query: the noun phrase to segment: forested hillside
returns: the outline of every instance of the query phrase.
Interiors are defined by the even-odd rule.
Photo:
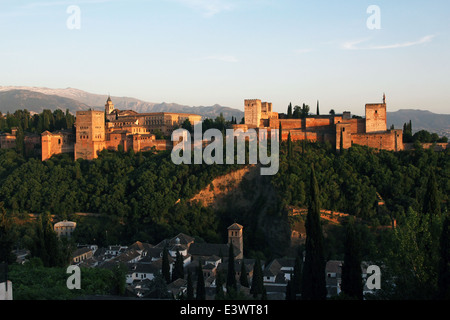
[[[151,243],[155,243],[181,232],[212,243],[224,243],[226,239],[226,226],[238,220],[244,227],[244,253],[246,257],[258,257],[269,261],[274,257],[284,255],[289,246],[290,229],[286,206],[306,207],[309,200],[309,176],[313,162],[318,183],[321,208],[345,212],[357,217],[364,223],[357,225],[363,259],[376,260],[387,267],[385,290],[380,293],[390,297],[432,297],[436,291],[438,280],[438,264],[442,255],[439,243],[443,227],[443,218],[448,215],[450,188],[450,151],[435,152],[430,149],[395,153],[355,146],[338,154],[331,146],[312,143],[288,143],[281,144],[280,169],[277,175],[242,180],[237,190],[230,193],[225,200],[226,205],[214,208],[188,201],[202,190],[211,188],[213,179],[244,167],[236,165],[173,165],[169,152],[155,153],[112,152],[104,151],[94,161],[74,160],[71,154],[60,155],[44,162],[34,158],[25,158],[15,150],[0,150],[0,201],[8,214],[16,222],[10,235],[14,241],[14,246],[32,248],[39,237],[33,224],[27,224],[28,213],[45,213],[55,215],[57,219],[70,219],[78,222],[73,239],[80,243],[94,243],[100,246],[119,243],[129,244],[137,240]],[[342,259],[344,249],[342,229],[337,228],[326,230],[325,251],[326,259]],[[378,229],[377,226],[390,226],[394,218],[397,222],[397,229]],[[246,201],[235,201],[236,192],[240,192]],[[97,214],[94,216],[78,216],[77,212]],[[380,206],[377,193],[383,198],[385,205]]]
[[[193,196],[195,192],[207,186],[214,177],[233,169],[233,166],[199,166],[175,165],[171,162],[170,153],[161,153],[156,155],[151,153],[112,153],[105,151],[94,161],[73,161],[70,155],[61,155],[45,162],[31,158],[26,160],[13,150],[0,150],[0,198],[6,209],[16,214],[49,212],[61,218],[75,218],[72,214],[76,212],[99,213],[108,218],[111,228],[108,233],[109,241],[128,242],[136,240],[154,242],[175,232],[184,232],[217,240],[214,215],[202,207],[193,205],[188,208],[183,202]],[[86,235],[85,241],[100,240],[105,237],[105,225],[95,228],[95,223],[90,226],[81,224],[78,232]],[[83,227],[88,229],[83,232]]]
[[[425,194],[430,175],[434,174],[440,205],[443,211],[448,210],[448,203],[450,192],[450,161],[449,150],[442,152],[420,149],[413,151],[397,152],[381,151],[359,146],[355,146],[338,154],[331,146],[303,143],[295,143],[284,142],[283,151],[281,156],[279,173],[271,181],[278,192],[279,200],[285,205],[293,205],[306,207],[308,199],[310,164],[314,163],[320,190],[320,197],[322,208],[348,213],[376,224],[390,224],[392,219],[401,219],[410,207],[417,211],[421,211],[426,200]],[[385,202],[386,206],[378,207],[377,192]]]

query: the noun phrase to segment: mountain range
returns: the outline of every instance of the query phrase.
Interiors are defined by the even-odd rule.
[[[24,87],[0,86],[0,112],[4,113],[11,112],[20,109],[26,109],[31,112],[41,113],[45,109],[55,110],[59,108],[64,111],[67,109],[74,114],[79,110],[86,110],[90,108],[103,110],[108,95],[96,94],[73,88],[59,89],[55,89],[39,87]],[[124,97],[110,96],[117,109],[126,110],[130,109],[141,113],[160,112],[168,112],[191,113],[198,114],[204,117],[213,119],[221,114],[228,120],[234,117],[239,121],[244,116],[244,112],[238,109],[222,106],[218,104],[211,106],[190,106],[173,103],[168,103],[164,102],[160,103],[148,102],[130,97]],[[430,132],[435,132],[442,136],[450,137],[450,114],[437,114],[426,110],[410,109],[403,109],[396,111],[387,113],[387,124],[389,128],[392,125],[399,129],[403,128],[403,124],[412,121],[413,133],[422,130],[426,130]]]
[[[95,94],[73,88],[59,89],[54,89],[38,87],[16,87],[0,86],[0,111],[4,113],[8,112],[13,112],[18,109],[26,109],[31,112],[41,112],[45,109],[56,110],[58,107],[64,111],[67,109],[72,113],[90,108],[103,110],[108,96],[107,95]],[[234,117],[240,121],[244,115],[244,111],[223,106],[216,104],[212,106],[190,106],[173,103],[168,103],[164,102],[160,103],[148,102],[130,97],[124,97],[110,96],[116,108],[122,110],[134,110],[140,113],[163,112],[192,113],[200,115],[206,118],[214,118],[222,114],[228,120]]]

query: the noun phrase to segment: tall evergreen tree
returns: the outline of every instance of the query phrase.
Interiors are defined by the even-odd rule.
[[[7,215],[6,211],[3,206],[3,202],[0,202],[0,262],[5,262],[9,265],[15,261],[15,257],[12,253],[13,247],[14,242],[12,234],[12,223],[10,219]]]
[[[167,284],[170,283],[170,268],[169,255],[167,247],[164,247],[163,251],[162,262],[162,268],[161,273]]]
[[[292,289],[293,297],[294,301],[296,299],[296,295],[301,293],[302,267],[302,260],[301,258],[298,254],[295,261],[292,283]]]
[[[186,299],[189,300],[194,300],[194,292],[192,280],[192,275],[190,270],[188,271],[187,280],[187,295]]]
[[[43,222],[44,240],[45,244],[48,255],[48,266],[53,267],[60,266],[64,265],[62,249],[61,244],[56,233],[53,228],[51,216],[49,212],[45,212]]]
[[[363,298],[363,288],[360,253],[359,240],[357,237],[353,218],[348,224],[346,230],[345,251],[344,258],[344,262],[342,268],[342,292],[348,297],[355,299],[362,300]]]
[[[257,297],[258,295],[263,293],[264,284],[263,283],[263,274],[262,269],[261,262],[259,258],[257,258],[254,265],[253,272],[253,276],[251,286],[250,293],[252,293],[254,297]]]
[[[247,275],[247,271],[245,266],[244,259],[242,259],[241,266],[241,268],[240,273],[241,271],[240,278],[240,284],[244,287],[249,287],[249,284]]]
[[[293,150],[293,146],[291,138],[291,134],[289,131],[288,138],[287,148],[288,154],[288,159],[291,159],[292,158]]]
[[[48,254],[46,249],[45,242],[43,227],[43,215],[39,215],[38,220],[35,226],[35,238],[33,242],[33,246],[30,251],[31,251],[31,255],[35,257],[40,258],[44,266],[48,266],[49,265],[49,261]]]
[[[292,103],[290,103],[288,107],[287,114],[287,118],[290,119],[294,116],[293,115]]]
[[[196,296],[196,300],[205,300],[206,298],[206,293],[204,277],[202,269],[202,264],[200,260],[199,259],[199,264],[197,270],[197,281]]]
[[[439,267],[438,274],[438,299],[450,300],[450,215],[447,214],[445,218],[443,223],[439,249],[440,253]]]
[[[313,164],[311,164],[310,185],[310,197],[305,225],[306,229],[306,240],[305,249],[306,253],[303,271],[302,292],[302,299],[309,300],[322,300],[326,299],[327,292],[325,274],[325,264],[322,228],[320,218],[320,211],[319,190],[316,178]]]
[[[215,296],[215,300],[223,300],[225,297],[223,287],[223,276],[221,272],[219,270],[216,275],[216,285]]]
[[[317,105],[316,114],[319,115],[320,115],[319,108],[319,100],[317,100]]]
[[[183,279],[184,279],[184,265],[183,258],[179,251],[177,250],[176,254],[176,258],[172,272],[172,282],[180,278]]]
[[[439,216],[441,213],[440,202],[435,174],[433,168],[429,168],[429,173],[427,187],[424,199],[422,211],[423,214],[428,214],[431,219],[435,216]]]
[[[283,141],[282,138],[282,125],[280,121],[279,124],[279,142],[281,143]]]
[[[226,284],[227,290],[234,289],[235,291],[237,287],[236,280],[236,276],[235,267],[234,262],[235,264],[234,257],[234,251],[232,243],[230,241],[229,245],[228,264],[227,275],[227,279]]]
[[[55,231],[53,230],[53,226],[51,220],[51,216],[49,212],[45,212],[47,213],[40,214],[39,218],[36,224],[36,231],[35,238],[33,244],[35,245],[31,248],[31,252],[34,257],[40,258],[43,263],[45,267],[56,267],[66,265],[65,256],[61,246],[61,243],[57,236]]]

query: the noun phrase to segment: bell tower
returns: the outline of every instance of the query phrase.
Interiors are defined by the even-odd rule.
[[[109,95],[105,105],[105,114],[107,115],[111,114],[114,110],[115,109],[111,99]]]
[[[235,248],[239,249],[239,253],[236,255],[236,259],[242,259],[243,257],[243,226],[236,223],[235,223],[228,227],[228,244],[230,245],[234,245]]]

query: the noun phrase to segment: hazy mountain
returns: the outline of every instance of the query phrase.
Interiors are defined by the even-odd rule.
[[[0,112],[4,113],[8,112],[13,112],[18,109],[28,109],[29,111],[40,112],[44,109],[54,110],[58,108],[64,110],[69,109],[70,112],[74,113],[78,110],[86,110],[89,108],[103,110],[108,95],[95,94],[72,88],[60,89],[56,89],[37,87],[9,87],[5,86],[0,88]],[[116,108],[121,109],[130,109],[141,113],[152,112],[171,112],[192,113],[202,115],[203,117],[214,118],[222,113],[226,119],[231,119],[232,116],[236,117],[239,122],[244,115],[243,111],[233,108],[226,107],[216,104],[212,106],[190,106],[173,103],[156,103],[143,101],[132,97],[123,97],[111,96]],[[450,115],[446,114],[436,114],[429,111],[410,109],[403,109],[401,110],[387,113],[387,124],[389,128],[393,123],[396,128],[401,129],[406,122],[412,121],[413,131],[426,130],[450,137]]]
[[[424,110],[408,109],[402,109],[395,112],[387,112],[387,124],[389,128],[393,123],[396,129],[403,129],[403,124],[409,122],[411,119],[413,132],[414,133],[421,130],[426,130],[433,133],[437,133],[441,136],[445,136],[450,137],[450,114],[439,114],[433,113],[429,111]]]
[[[9,111],[13,111],[24,107],[19,106],[26,105],[30,111],[41,112],[43,108],[41,106],[46,104],[45,100],[47,95],[49,100],[47,108],[53,110],[58,106],[55,102],[55,97],[59,97],[64,98],[61,102],[65,109],[67,108],[74,113],[78,110],[90,108],[103,110],[108,95],[95,94],[72,88],[60,89],[55,89],[39,87],[0,87],[0,111],[4,112]],[[222,106],[217,104],[210,106],[197,106],[193,107],[174,103],[156,103],[143,101],[132,97],[123,97],[111,96],[112,101],[117,109],[130,109],[141,113],[156,112],[169,112],[192,113],[202,115],[203,117],[214,118],[218,116],[222,113],[225,118],[230,120],[233,115],[240,121],[244,115],[244,112],[240,110]],[[33,97],[32,92],[41,94],[34,96],[33,101],[29,101]],[[39,107],[35,111],[33,104]],[[38,104],[37,100],[41,101]]]
[[[59,109],[66,111],[66,109],[73,113],[79,110],[85,110],[89,108],[87,105],[75,100],[55,95],[49,95],[37,92],[26,90],[11,90],[9,91],[0,91],[0,112],[5,113],[9,112],[12,113],[19,109],[26,109],[31,112],[39,113],[46,109],[54,110]]]

